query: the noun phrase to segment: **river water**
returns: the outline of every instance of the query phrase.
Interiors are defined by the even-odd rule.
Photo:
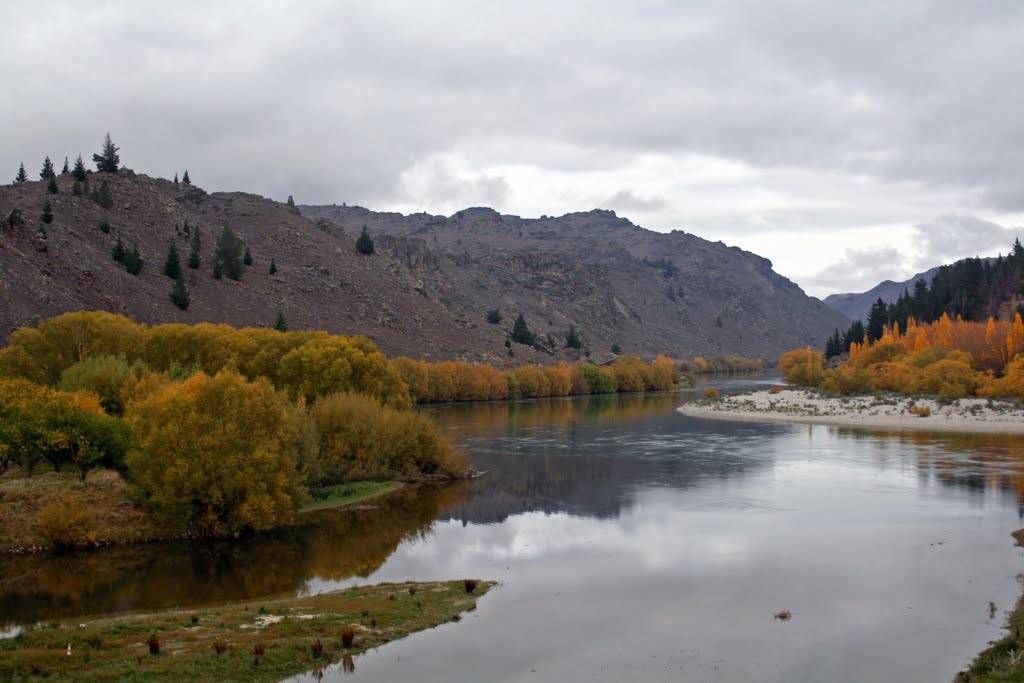
[[[108,612],[299,594],[370,582],[474,577],[501,581],[462,621],[417,634],[356,658],[354,674],[328,668],[326,679],[365,681],[947,681],[995,637],[1021,589],[1015,577],[1024,570],[1024,551],[1015,547],[1009,533],[1023,525],[1024,441],[1021,437],[895,433],[832,427],[704,421],[679,415],[674,409],[694,393],[663,394],[440,406],[429,409],[452,439],[464,447],[482,475],[474,481],[399,491],[368,512],[317,512],[305,526],[239,543],[197,548],[173,545],[113,549],[66,558],[28,557],[0,559],[0,628],[42,620]],[[716,382],[723,392],[749,388],[758,380]],[[773,617],[784,609],[793,615],[787,622]]]

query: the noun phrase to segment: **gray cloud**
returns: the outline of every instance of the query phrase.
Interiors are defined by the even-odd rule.
[[[816,275],[807,279],[808,286],[823,288],[831,292],[843,291],[843,285],[849,283],[856,285],[851,291],[864,291],[887,279],[894,279],[903,267],[903,258],[899,250],[890,247],[847,249],[839,260],[825,267]]]
[[[0,166],[12,177],[20,160],[35,170],[44,156],[90,155],[110,129],[129,167],[164,177],[185,169],[206,189],[241,189],[307,203],[345,201],[386,209],[416,201],[437,212],[456,201],[507,203],[504,211],[538,214],[592,208],[579,203],[611,198],[659,228],[678,227],[742,246],[765,221],[779,231],[894,224],[908,237],[922,217],[950,212],[1003,216],[1024,211],[1024,166],[1018,162],[1024,137],[1024,91],[1014,86],[1024,55],[1024,3],[952,3],[936,0],[842,3],[748,0],[732,2],[572,2],[478,3],[460,0],[432,3],[243,2],[89,3],[61,1],[0,4],[0,40],[11,57],[0,112],[11,135],[0,136]],[[672,168],[693,158],[717,160],[740,168],[737,176],[713,179],[715,204],[693,209],[702,178]],[[433,168],[437,178],[410,194],[409,177]],[[656,173],[646,170],[651,158],[665,161]],[[457,169],[442,161],[453,154],[464,163]]]
[[[632,212],[645,213],[664,210],[667,205],[664,197],[658,195],[647,197],[639,195],[628,189],[621,189],[602,203],[600,207],[606,207],[627,215]]]
[[[990,256],[999,253],[1008,254],[1013,242],[1022,231],[1018,229],[1009,229],[995,223],[972,216],[951,214],[941,216],[916,226],[917,242],[920,250],[915,263],[920,267],[927,268],[972,256]]]

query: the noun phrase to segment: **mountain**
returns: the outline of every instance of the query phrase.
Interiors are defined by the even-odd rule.
[[[402,261],[417,277],[417,287],[433,300],[440,300],[474,318],[495,307],[508,318],[522,312],[533,330],[558,342],[573,323],[592,349],[606,351],[616,343],[625,351],[646,354],[665,352],[680,356],[726,352],[773,359],[785,350],[804,344],[821,344],[835,326],[845,326],[849,322],[772,270],[770,260],[677,230],[667,234],[643,229],[609,211],[598,210],[536,219],[501,214],[489,208],[469,208],[449,216],[373,212],[360,206],[302,206],[298,207],[325,231],[350,238],[366,227],[383,251]]]
[[[71,176],[58,176],[59,194],[50,195],[41,181],[0,186],[0,336],[68,310],[101,309],[125,314],[143,322],[222,322],[238,326],[271,326],[280,310],[291,329],[317,329],[370,336],[387,354],[508,364],[576,358],[579,352],[562,348],[569,325],[576,325],[595,360],[609,360],[613,343],[630,353],[687,356],[725,352],[773,358],[786,349],[803,344],[821,345],[832,328],[846,325],[843,317],[776,273],[764,258],[679,232],[666,235],[647,231],[609,212],[598,211],[534,220],[500,215],[490,209],[469,209],[450,217],[377,213],[357,207],[304,207],[305,217],[295,208],[259,196],[237,192],[208,193],[199,188],[124,170],[116,174],[90,173],[89,184],[94,191],[106,180],[113,200],[107,209],[85,196],[73,196]],[[227,223],[250,248],[254,262],[238,281],[211,276],[215,239]],[[192,304],[183,312],[168,297],[174,282],[161,272],[171,242],[179,251]],[[551,337],[556,350],[513,345],[514,358],[504,345],[515,316],[521,312],[544,348]],[[136,277],[110,257],[118,237],[129,249],[136,245],[145,265]],[[184,232],[187,221],[190,235],[198,226],[202,235],[201,266],[193,271],[186,266],[191,237]],[[376,253],[368,256],[355,251],[355,236],[365,223],[376,242]],[[485,323],[486,311],[498,307],[505,318],[497,325]],[[54,220],[42,224],[43,205],[49,200]]]
[[[898,282],[887,280],[862,293],[842,293],[832,294],[823,299],[824,303],[830,306],[852,320],[866,321],[872,305],[880,298],[887,304],[894,303],[904,291],[913,292],[914,283],[923,278],[929,285],[941,266],[937,266],[926,271],[917,274],[907,280]]]

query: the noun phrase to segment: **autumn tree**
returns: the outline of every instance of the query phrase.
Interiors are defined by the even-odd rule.
[[[303,499],[297,467],[297,427],[280,396],[266,380],[250,382],[234,372],[222,371],[212,378],[201,372],[184,381],[165,385],[139,401],[130,404],[126,419],[133,433],[134,446],[126,458],[130,477],[139,487],[145,505],[164,518],[184,523],[190,533],[200,537],[229,537],[256,530],[270,529],[292,519]]]
[[[118,172],[120,161],[118,153],[119,148],[115,146],[108,131],[106,135],[101,152],[97,154],[93,154],[93,160],[97,167],[97,170],[101,172],[114,173]]]

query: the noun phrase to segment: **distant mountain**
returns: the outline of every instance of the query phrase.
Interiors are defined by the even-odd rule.
[[[924,279],[929,285],[941,266],[937,266],[926,271],[917,274],[907,280],[898,282],[887,280],[882,282],[871,289],[861,293],[842,293],[829,295],[822,301],[852,320],[866,321],[872,304],[880,298],[888,304],[895,302],[904,291],[912,292],[915,282],[920,279]]]
[[[771,359],[790,348],[806,345],[820,346],[834,327],[846,327],[845,318],[772,270],[769,260],[682,232],[653,233],[603,210],[533,220],[501,215],[491,209],[468,209],[450,216],[381,214],[354,207],[293,207],[244,192],[208,193],[199,188],[124,170],[118,173],[90,173],[87,191],[76,197],[70,175],[57,176],[58,194],[49,194],[43,181],[0,186],[0,344],[16,328],[71,310],[97,309],[123,313],[145,323],[209,322],[271,327],[279,310],[292,330],[313,329],[369,336],[389,355],[488,362],[499,365],[579,359],[581,352],[565,348],[565,333],[574,324],[595,361],[608,360],[615,343],[626,353],[687,357],[699,354],[731,353]],[[251,251],[253,262],[238,281],[214,277],[212,263],[217,235],[227,223]],[[162,273],[171,243],[179,252],[192,305],[181,311],[169,299],[173,281]],[[515,317],[521,312],[538,340],[534,347],[505,343]],[[118,239],[130,250],[137,248],[144,266],[135,276],[111,258]],[[365,224],[376,244],[376,253],[364,256],[355,250],[355,238]],[[202,230],[201,264],[195,271],[186,265],[195,229]],[[88,196],[105,183],[110,191],[106,209]],[[489,309],[500,309],[502,320],[496,325],[484,321]],[[52,221],[43,220],[45,203],[51,205]]]
[[[786,350],[805,344],[821,345],[834,327],[845,327],[849,321],[772,270],[770,260],[677,230],[667,234],[643,229],[610,211],[598,210],[530,220],[484,208],[465,209],[452,215],[377,213],[357,206],[299,206],[326,231],[350,239],[366,227],[381,249],[415,273],[417,286],[428,299],[440,301],[478,321],[487,309],[498,308],[506,318],[501,327],[507,330],[516,314],[522,313],[534,332],[560,346],[570,325],[576,325],[590,349],[606,353],[616,343],[626,352],[648,355],[660,352],[680,356],[726,352],[773,359]]]

